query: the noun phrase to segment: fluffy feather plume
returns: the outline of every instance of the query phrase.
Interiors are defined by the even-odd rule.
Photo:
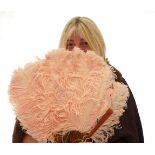
[[[75,47],[73,52],[62,49],[55,50],[48,53],[45,58],[32,63],[27,64],[23,69],[19,69],[15,71],[11,81],[9,93],[10,93],[10,99],[15,111],[17,117],[24,129],[26,129],[28,134],[40,142],[46,142],[48,140],[54,141],[54,135],[57,133],[65,134],[69,131],[75,130],[84,133],[88,133],[96,124],[97,119],[103,116],[110,107],[115,108],[113,116],[107,122],[109,128],[119,123],[119,117],[123,114],[128,94],[128,90],[125,85],[115,82],[115,75],[113,72],[111,67],[99,56],[92,51],[87,51],[86,53]],[[102,125],[100,129],[94,136],[94,140],[98,139],[102,130],[108,130]],[[105,141],[106,137],[101,137],[102,141]]]

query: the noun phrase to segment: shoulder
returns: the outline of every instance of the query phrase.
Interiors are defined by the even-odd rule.
[[[123,77],[121,72],[113,66],[110,64],[109,64],[113,69],[113,71],[116,75],[116,81],[119,82],[123,83],[123,84],[127,85],[129,92],[129,97],[127,101],[127,108],[125,110],[124,114],[121,116],[120,121],[121,128],[119,129],[115,129],[115,135],[108,141],[111,142],[140,142],[138,143],[144,142],[143,131],[139,114],[135,99],[131,90],[128,84],[124,78]]]
[[[123,78],[121,72],[119,70],[112,66],[113,70],[116,75],[116,81],[118,82],[122,82],[123,80]]]
[[[123,80],[122,73],[117,69],[109,63],[108,58],[106,61],[109,66],[111,66],[113,71],[116,76],[116,79],[114,79],[118,82],[123,82]]]

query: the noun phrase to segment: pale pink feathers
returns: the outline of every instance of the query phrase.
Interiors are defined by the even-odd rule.
[[[60,132],[65,133],[71,130],[77,130],[81,132],[89,132],[96,124],[97,119],[101,117],[112,105],[119,91],[115,91],[113,87],[116,85],[115,79],[115,75],[112,71],[112,69],[101,57],[97,55],[92,51],[87,51],[87,54],[79,49],[75,48],[74,51],[67,51],[63,49],[59,49],[48,53],[45,58],[37,61],[33,63],[28,64],[22,69],[16,70],[13,76],[10,86],[10,98],[15,110],[16,115],[24,129],[26,129],[27,133],[39,141],[45,142],[47,139],[52,140],[55,133]],[[117,89],[122,88],[121,90],[125,89],[125,92],[127,88],[120,84],[121,86],[117,85]],[[126,101],[128,94],[124,96],[124,102]]]

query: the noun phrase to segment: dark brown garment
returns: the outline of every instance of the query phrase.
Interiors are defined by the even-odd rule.
[[[144,143],[144,140],[142,127],[141,122],[138,111],[135,100],[131,91],[129,87],[130,96],[127,102],[127,108],[124,113],[120,119],[121,125],[123,127],[119,129],[115,129],[115,135],[109,139],[108,143]],[[122,77],[122,82],[127,85],[126,81]]]
[[[127,102],[127,108],[124,113],[121,117],[120,120],[121,128],[115,130],[114,137],[113,135],[110,139],[109,137],[108,143],[143,143],[144,141],[143,132],[141,122],[136,104],[135,100],[131,91],[129,87],[128,86],[130,94],[130,95]],[[22,143],[23,139],[26,134],[26,133],[22,128],[18,120],[16,120],[16,121],[13,134],[12,142],[15,143]],[[71,131],[64,136],[64,138],[63,142],[65,142],[69,143],[73,142],[73,138],[74,140],[74,142],[78,142],[75,137],[80,137],[82,140],[83,135],[80,133],[76,131]],[[117,76],[116,81],[123,83],[127,85],[128,85],[125,80],[122,76],[120,72],[116,69],[114,67],[114,71]],[[60,137],[56,137],[58,140],[58,142],[61,142],[60,139]],[[89,142],[94,142],[90,139],[88,139]],[[48,139],[47,142],[49,142]],[[80,136],[77,136],[78,135]]]
[[[22,143],[24,135],[25,135],[25,132],[20,125],[20,123],[16,118],[16,120],[13,133],[12,142],[15,143]]]

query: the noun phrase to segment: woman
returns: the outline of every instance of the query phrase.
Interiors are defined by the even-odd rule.
[[[60,41],[60,43],[59,47],[61,48],[65,48],[70,51],[73,51],[75,46],[76,47],[80,48],[83,52],[88,52],[86,51],[90,50],[94,51],[97,55],[101,56],[112,68],[116,76],[116,81],[120,83],[123,83],[128,86],[127,84],[120,72],[109,64],[106,58],[105,51],[105,44],[102,36],[101,33],[95,23],[90,19],[86,17],[74,17],[67,23],[63,31]],[[144,141],[143,137],[143,133],[140,119],[135,101],[133,95],[131,91],[128,87],[129,91],[129,98],[128,98],[126,107],[123,113],[119,118],[119,120],[118,124],[113,126],[111,130],[114,133],[109,135],[111,136],[105,136],[108,137],[101,141],[99,140],[94,140],[90,138],[86,141],[91,142],[97,142],[118,143],[143,143]],[[35,140],[23,130],[22,129],[20,125],[18,120],[17,119],[15,126],[13,136],[13,142],[38,142]],[[78,134],[78,137],[84,137],[81,134],[73,131],[68,134],[67,134],[63,137],[67,137],[67,140],[63,141],[61,141],[61,138],[57,137],[57,142],[69,142],[73,142],[74,136],[75,138]],[[106,132],[108,133],[102,133],[106,135],[110,133]]]

